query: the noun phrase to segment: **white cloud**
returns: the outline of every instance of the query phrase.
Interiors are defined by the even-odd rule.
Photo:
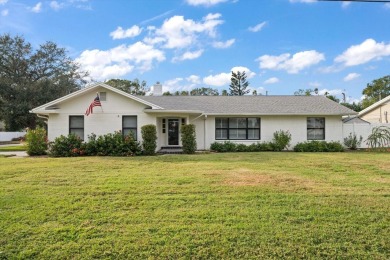
[[[235,42],[235,39],[231,39],[229,40],[225,41],[227,42],[215,42],[212,44],[214,48],[220,48],[218,49],[228,48],[232,46]]]
[[[319,90],[318,94],[321,95],[326,95],[324,94],[336,96],[339,95],[343,95],[341,94],[345,91],[344,90],[338,89],[331,89],[333,90],[327,89],[326,88],[324,89]]]
[[[0,5],[5,5],[8,1],[9,0],[0,0]]]
[[[187,4],[194,6],[198,6],[200,5],[208,7],[221,3],[228,1],[226,0],[186,0]]]
[[[260,69],[282,70],[286,70],[289,74],[296,74],[302,70],[319,63],[325,59],[325,55],[314,50],[309,51],[305,51],[297,53],[292,56],[288,53],[282,54],[278,56],[264,55],[255,60],[260,62]]]
[[[40,2],[38,2],[35,6],[31,8],[31,11],[35,13],[39,13],[40,12],[42,7],[42,3]]]
[[[109,77],[122,76],[130,72],[134,69],[142,71],[150,70],[155,62],[160,62],[165,60],[165,56],[163,52],[154,48],[154,47],[141,42],[137,42],[131,45],[121,45],[105,51],[103,50],[86,50],[75,60],[80,64],[82,69],[89,71],[92,78],[99,80],[103,80]]]
[[[174,62],[187,60],[191,60],[199,58],[202,55],[203,51],[204,50],[198,50],[193,52],[189,51],[185,52],[185,53],[178,57],[175,57],[171,60]]]
[[[59,3],[56,1],[51,1],[49,5],[50,5],[50,6],[53,10],[57,11],[63,8],[64,7],[64,3]]]
[[[276,77],[272,77],[264,81],[264,84],[274,84],[279,82],[280,80]]]
[[[258,32],[262,30],[267,23],[266,21],[265,21],[261,23],[256,25],[253,27],[249,27],[248,30],[252,32]]]
[[[3,10],[2,10],[0,14],[2,14],[0,15],[4,17],[7,16],[9,14],[9,10],[7,9]]]
[[[361,76],[360,74],[356,73],[349,73],[346,77],[345,76],[343,80],[345,81],[345,82],[354,80],[355,79]]]
[[[154,40],[152,39],[158,37],[158,42],[164,42],[163,47],[169,49],[180,48],[184,48],[188,47],[197,43],[199,37],[203,35],[208,37],[215,38],[216,34],[216,27],[225,21],[218,19],[222,16],[217,13],[215,14],[209,14],[203,18],[201,22],[197,22],[191,19],[186,19],[182,16],[174,16],[164,21],[163,25],[159,28],[150,30],[152,37],[150,37],[149,42]]]
[[[383,42],[378,43],[372,39],[367,39],[362,43],[358,45],[354,45],[350,47],[340,55],[335,58],[335,62],[341,63],[345,66],[354,66],[362,64],[369,62],[373,60],[378,60],[386,56],[390,56],[390,44],[386,44]]]
[[[132,38],[137,36],[144,30],[136,25],[135,25],[130,28],[125,30],[121,27],[119,27],[114,31],[110,33],[110,35],[114,40],[117,39]]]
[[[201,82],[200,77],[196,75],[192,75],[188,77],[187,76],[186,80],[191,83],[196,84],[200,84]]]
[[[384,7],[387,9],[390,9],[390,3],[386,3],[385,5],[384,3]]]
[[[208,85],[213,86],[222,86],[230,84],[231,78],[231,71],[236,72],[240,71],[241,72],[245,72],[247,76],[247,79],[253,78],[256,74],[246,67],[239,66],[237,67],[233,67],[229,73],[222,73],[215,75],[210,75],[204,78],[203,77],[203,82]]]

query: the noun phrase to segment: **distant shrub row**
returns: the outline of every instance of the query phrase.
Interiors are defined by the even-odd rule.
[[[343,146],[340,142],[336,142],[316,141],[306,141],[308,142],[297,143],[293,150],[296,152],[342,152],[345,150]]]
[[[273,151],[281,151],[280,147],[276,146],[274,142],[259,142],[248,145],[242,144],[238,144],[231,142],[227,141],[222,143],[220,142],[216,142],[212,143],[210,149],[217,152],[250,152]],[[338,142],[314,141],[309,141],[307,142],[299,143],[292,149],[296,152],[343,152],[344,148],[342,144]]]

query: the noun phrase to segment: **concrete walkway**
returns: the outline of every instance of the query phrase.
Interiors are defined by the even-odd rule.
[[[13,158],[13,157],[18,158],[28,157],[28,154],[24,151],[12,151],[6,152],[0,151],[0,155],[4,155]],[[0,145],[0,147],[17,146],[21,146],[24,144],[3,144],[5,145]]]

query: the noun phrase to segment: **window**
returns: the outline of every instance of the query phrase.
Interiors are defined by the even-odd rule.
[[[100,101],[106,101],[107,99],[107,92],[100,92],[99,99],[100,97]]]
[[[164,119],[166,118],[162,119],[162,133],[164,133],[165,135],[166,131],[166,119]]]
[[[132,133],[135,139],[137,140],[137,116],[123,116],[122,119],[122,132],[124,136],[129,135],[127,134]]]
[[[69,116],[69,134],[74,134],[80,138],[80,139],[84,140],[84,116]]]
[[[311,118],[307,118],[307,140],[325,140],[325,118],[319,117],[309,117]]]
[[[216,132],[215,133],[215,140],[260,140],[260,118],[216,118],[215,121]]]

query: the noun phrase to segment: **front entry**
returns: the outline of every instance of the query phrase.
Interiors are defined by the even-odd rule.
[[[168,119],[168,145],[179,145],[179,119]]]

